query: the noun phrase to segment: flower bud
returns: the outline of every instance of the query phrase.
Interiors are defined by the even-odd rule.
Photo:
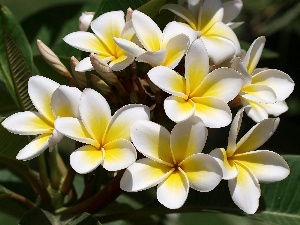
[[[75,70],[76,65],[80,62],[73,56],[72,56],[70,60],[71,70],[72,70],[72,74],[77,83],[79,88],[82,89],[87,87],[87,80],[84,72],[79,72]]]
[[[87,31],[94,16],[95,12],[82,12],[82,14],[79,18],[79,30],[82,31]]]

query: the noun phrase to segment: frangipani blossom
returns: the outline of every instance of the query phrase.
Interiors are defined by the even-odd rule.
[[[181,207],[187,198],[190,187],[198,191],[207,192],[215,188],[219,183],[222,177],[222,170],[216,161],[208,155],[201,153],[206,141],[207,135],[207,130],[199,117],[194,117],[183,122],[176,124],[171,133],[160,125],[150,121],[141,121],[134,124],[131,129],[130,134],[133,143],[139,152],[147,157],[138,160],[127,168],[121,180],[120,185],[121,189],[130,192],[134,192],[144,190],[157,185],[157,198],[160,203],[169,208],[173,209]]]
[[[95,12],[82,12],[82,14],[79,18],[79,30],[82,31],[87,31],[89,27],[91,22],[93,19]]]
[[[249,214],[255,213],[259,205],[259,198],[261,193],[260,189],[259,182],[269,183],[279,181],[285,179],[289,174],[289,168],[286,162],[281,156],[274,152],[266,150],[255,150],[264,144],[274,133],[279,123],[279,118],[266,119],[257,124],[242,137],[238,143],[236,143],[239,130],[241,125],[243,109],[241,109],[235,117],[232,123],[228,139],[228,145],[226,150],[223,148],[214,149],[210,154],[212,156],[218,161],[223,170],[223,179],[228,180],[229,189],[233,200],[238,207]]]
[[[292,92],[294,88],[294,81],[285,73],[275,69],[255,69],[262,53],[265,42],[265,37],[258,37],[252,44],[246,54],[241,60],[238,58],[234,58],[232,65],[233,68],[240,72],[243,76],[244,83],[240,93],[241,101],[244,106],[250,106],[245,108],[247,115],[257,122],[262,120],[268,118],[268,114],[278,116],[287,110],[287,106],[284,101]]]
[[[64,37],[63,40],[70,45],[78,49],[83,51],[97,54],[101,59],[108,63],[112,70],[116,71],[123,70],[133,62],[134,57],[123,50],[116,44],[113,38],[115,37],[122,38],[129,40],[133,37],[134,33],[130,23],[125,23],[124,12],[122,11],[112,11],[103,14],[91,22],[91,28],[94,34],[89,32],[81,31],[74,32]],[[79,63],[76,67],[76,71],[86,71],[94,69],[88,56],[79,62]]]
[[[193,42],[188,51],[185,60],[185,77],[183,77],[173,70],[167,67],[159,66],[151,69],[148,73],[149,79],[156,85],[164,91],[172,95],[164,100],[164,108],[167,115],[170,119],[176,122],[184,121],[194,114],[202,119],[207,127],[216,128],[228,125],[231,121],[231,112],[227,102],[236,97],[240,90],[242,85],[242,79],[240,74],[231,68],[222,68],[216,69],[209,73],[209,59],[204,45],[200,39]]]
[[[31,100],[37,111],[28,111],[15,113],[4,120],[2,124],[7,130],[13,133],[23,135],[39,135],[32,141],[22,149],[21,149],[16,158],[20,160],[29,160],[39,155],[49,147],[52,147],[62,139],[63,135],[54,128],[54,123],[57,118],[66,116],[71,117],[78,117],[79,115],[78,108],[81,91],[74,87],[69,87],[62,85],[60,85],[50,79],[40,76],[32,76],[28,82],[28,92]]]
[[[162,9],[167,9],[174,13],[180,17],[188,23],[190,27],[198,33],[198,37],[202,40],[208,52],[210,58],[214,64],[219,64],[235,54],[238,55],[240,52],[240,45],[238,40],[235,34],[232,29],[223,22],[224,10],[221,0],[197,0],[195,1],[188,1],[188,9],[182,6],[175,4],[167,4],[162,7]]]
[[[72,139],[86,144],[72,153],[70,157],[70,164],[75,171],[81,174],[87,173],[95,169],[101,164],[107,171],[115,171],[123,169],[132,164],[136,159],[136,151],[130,140],[129,130],[131,125],[140,120],[149,120],[149,108],[142,105],[127,105],[116,111],[112,117],[109,105],[103,96],[92,89],[85,89],[82,94],[79,106],[79,111],[81,120],[74,118],[61,118],[56,120],[55,126],[59,132]]]
[[[116,43],[127,52],[135,56],[137,61],[145,62],[153,66],[163,65],[171,68],[175,68],[178,64],[189,46],[189,44],[197,38],[197,33],[189,27],[184,24],[175,22],[176,21],[168,23],[162,33],[160,29],[156,23],[148,16],[141,12],[134,10],[132,14],[132,19],[131,21],[137,37],[140,43],[144,48],[144,49],[140,47],[134,43],[120,38],[115,38]]]

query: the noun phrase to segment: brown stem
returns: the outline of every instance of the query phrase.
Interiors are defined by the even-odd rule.
[[[35,207],[35,204],[29,200],[25,197],[21,195],[14,192],[10,191],[10,193],[8,197],[9,198],[10,198],[19,202],[26,206],[29,209],[31,209]]]

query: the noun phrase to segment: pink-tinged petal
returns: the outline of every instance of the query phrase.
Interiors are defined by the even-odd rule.
[[[194,18],[192,13],[187,9],[182,6],[181,6],[177,4],[167,4],[163,6],[162,5],[161,10],[164,9],[165,9],[169,10],[175,14],[180,17],[188,23],[192,29],[196,30],[197,28],[197,22],[195,18]]]
[[[222,3],[220,0],[204,0],[202,7],[199,11],[198,20],[198,30],[201,30],[202,33],[206,32],[209,28],[210,28],[216,23],[222,21],[224,13],[224,11]]]
[[[93,139],[98,141],[98,143],[102,143],[102,139],[104,135],[106,128],[108,125],[111,118],[111,111],[109,105],[104,97],[99,93],[92,89],[88,88],[83,91],[82,94],[80,103],[79,108],[81,119],[86,129]]]
[[[189,183],[187,178],[183,171],[179,168],[180,169],[176,170],[170,174],[167,178],[158,185],[157,192],[157,197],[158,201],[166,207],[170,209],[175,209],[179,208],[183,205],[187,198],[189,190]]]
[[[166,47],[167,54],[164,63],[165,66],[170,68],[172,69],[176,67],[179,63],[184,55],[189,46],[189,37],[184,34],[180,34],[170,39]]]
[[[208,155],[200,153],[191,156],[184,160],[182,164],[180,166],[185,173],[188,179],[190,186],[194,189],[198,191],[204,192],[208,192],[214,189],[219,183],[222,179],[223,174],[221,168],[216,160],[212,157]]]
[[[267,112],[267,113],[272,115],[276,117],[277,117],[288,110],[288,107],[285,101],[280,101],[278,102],[277,102],[273,104],[258,104],[261,105]]]
[[[105,152],[105,156],[103,164],[103,168],[109,171],[115,171],[120,170],[126,168],[132,164],[136,160],[137,156],[136,151],[134,147],[131,142],[127,140],[119,139],[117,140],[104,145],[103,147]]]
[[[206,127],[214,128],[218,128],[226,126],[230,123],[232,118],[231,116],[231,112],[229,106],[223,101],[219,99],[212,97],[203,97],[199,98],[192,98],[193,102],[194,102],[196,107],[195,110],[195,115],[200,117],[203,121],[205,123]]]
[[[269,87],[265,85],[256,84],[252,84],[242,88],[241,91],[240,96],[244,98],[245,99],[260,103],[275,103],[276,101],[276,95],[272,88]]]
[[[239,14],[240,13],[243,6],[243,2],[240,0],[235,0],[231,1],[228,1],[224,3],[223,4],[224,11],[223,22],[226,24],[230,22],[236,18]]]
[[[275,69],[268,69],[260,72],[253,76],[252,82],[253,84],[264,85],[270,87],[275,93],[276,97],[276,101],[282,101],[286,99],[293,92],[295,84],[293,80],[290,77],[290,76],[283,72]]]
[[[263,120],[268,118],[268,113],[264,107],[262,107],[263,103],[260,103],[249,100],[242,98],[241,97],[242,105],[246,107],[245,110],[246,113],[253,121],[258,122],[262,121]]]
[[[236,144],[237,142],[237,138],[241,125],[243,116],[244,108],[241,108],[237,113],[234,118],[231,125],[228,138],[228,143],[226,152],[228,157],[232,156],[236,150],[237,146]]]
[[[53,122],[55,118],[52,111],[51,106],[51,98],[54,91],[59,87],[58,83],[52,80],[45,77],[39,76],[34,76],[29,79],[28,84],[28,93],[32,102],[35,107],[45,118],[51,122]]]
[[[50,137],[48,141],[49,145],[49,150],[51,151],[56,144],[57,144],[63,139],[64,135],[55,129],[54,129],[51,136]]]
[[[200,85],[203,80],[207,75],[209,71],[209,59],[207,51],[201,39],[196,39],[191,45],[187,53],[185,60],[185,76],[187,84],[187,88],[188,90],[186,91],[188,94],[192,92]]]
[[[147,158],[142,159],[138,160],[126,169],[122,178],[120,182],[120,188],[125,191],[134,192],[144,190],[155,186],[159,183],[163,181],[174,170],[170,167]]]
[[[119,71],[124,69],[130,65],[134,60],[134,56],[131,55],[127,53],[123,52],[123,54],[119,57],[115,59],[112,60],[109,64],[110,68],[114,71]]]
[[[115,112],[115,113],[112,117],[109,123],[102,142],[104,144],[111,142],[115,140],[120,139],[130,140],[130,127],[136,122],[140,121],[140,120],[144,121],[148,121],[150,116],[150,111],[148,107],[144,105],[138,104],[130,104],[125,106],[124,106]]]
[[[132,20],[129,20],[129,21],[125,23],[125,25],[122,30],[121,34],[121,38],[128,40],[132,40],[135,36],[135,32],[132,22]],[[127,13],[126,17],[128,15]]]
[[[22,149],[19,152],[16,157],[16,159],[21,160],[28,160],[32,159],[36,157],[46,150],[49,146],[49,142],[48,141],[52,134],[43,134],[37,137],[28,144]]]
[[[202,152],[202,150],[205,144],[207,136],[207,130],[204,124],[200,118],[196,117],[192,117],[188,119],[175,125],[171,132],[171,139],[170,137],[171,145],[171,149],[175,164],[176,163],[180,163],[186,158],[194,154]]]
[[[151,81],[161,89],[169,94],[184,98],[188,98],[187,97],[185,93],[185,80],[183,77],[173,70],[167,67],[162,66],[158,66],[153,68],[148,72],[148,76]]]
[[[82,12],[81,16],[79,18],[79,30],[83,31],[87,31],[94,16],[95,12]]]
[[[249,73],[250,74],[252,74],[258,63],[260,58],[265,44],[266,38],[263,36],[262,36],[258,38],[252,43],[247,52],[244,59],[243,60],[243,64]]]
[[[121,32],[125,25],[125,16],[123,11],[112,11],[103,14],[91,22],[91,28],[93,31],[101,41],[102,44],[106,46],[106,48],[110,54],[110,55],[114,55],[116,49],[116,45],[113,39],[115,37],[121,37]]]
[[[132,141],[137,150],[147,157],[153,160],[167,165],[172,166],[173,162],[170,146],[170,134],[168,130],[162,126],[153,122],[149,121],[138,121],[131,127],[130,134]]]
[[[243,82],[243,86],[247,86],[251,84],[252,82],[252,76],[251,76],[243,65],[241,59],[238,57],[234,57],[232,61],[231,67],[239,72],[242,76]]]
[[[197,97],[214,97],[222,100],[225,102],[227,102],[235,98],[241,90],[243,82],[241,76],[238,72],[233,69],[229,68],[220,68],[214,70],[205,77],[203,81],[200,85],[194,92],[190,94],[190,96]]]
[[[73,169],[78,173],[81,174],[85,174],[90,172],[96,169],[103,161],[105,156],[104,155],[103,151],[98,149],[93,146],[89,145],[88,145],[81,147],[75,151],[70,155],[70,164]]]
[[[187,100],[184,99],[180,97],[172,96],[170,96],[166,98],[164,102],[164,109],[166,114],[172,121],[177,122],[177,123],[185,120],[189,118],[194,114],[195,110],[195,105],[193,101],[191,99]]]
[[[144,53],[145,51],[145,50],[139,47],[139,46],[132,42],[128,40],[121,38],[114,38],[115,41],[118,46],[128,53],[136,57]]]
[[[261,192],[260,191],[260,187],[258,181],[254,175],[248,168],[244,166],[239,164],[238,167],[238,176],[234,179],[228,181],[228,184],[231,195],[234,202],[239,208],[248,214],[254,214],[256,211],[259,205],[259,200]]]
[[[80,72],[84,72],[93,70],[93,66],[91,62],[90,57],[87,57],[83,59],[76,65],[75,70],[76,71]]]
[[[93,145],[99,148],[100,144],[100,143],[93,139],[86,129],[83,123],[79,120],[75,118],[67,117],[63,117],[65,118],[60,118],[56,119],[54,126],[59,132],[72,139],[80,142]]]
[[[132,20],[133,26],[136,32],[136,34],[139,40],[144,47],[147,51],[157,51],[161,49],[162,32],[158,26],[150,17],[143,13],[136,10],[134,10],[132,14]]]
[[[161,47],[163,48],[164,47],[168,45],[169,40],[176,36],[180,34],[184,34],[185,35],[189,38],[189,42],[190,44],[197,39],[198,35],[198,32],[192,29],[191,27],[184,23],[173,21],[169,23],[168,23],[165,28],[163,32],[163,38]]]
[[[93,34],[88,32],[81,31],[77,31],[69,34],[62,39],[68,44],[82,51],[94,53],[98,53],[99,54],[108,56],[109,54],[106,49],[104,44]]]
[[[74,87],[64,86],[66,85],[61,85],[60,87],[55,90],[52,96],[51,102],[51,106],[54,113],[57,117],[79,117],[79,103],[81,95],[81,91],[78,89]]]
[[[240,163],[247,167],[253,173],[257,179],[261,182],[269,183],[283,180],[288,176],[290,172],[289,167],[285,160],[278,154],[274,152],[266,150],[257,150],[234,156],[234,160],[236,160]]]
[[[27,135],[33,135],[45,133],[52,133],[53,129],[53,125],[37,112],[34,112],[27,111],[23,112],[19,112],[12,115],[7,118],[1,123],[4,128],[11,132],[16,134]]]
[[[153,67],[157,66],[164,65],[164,62],[167,56],[167,51],[165,48],[157,51],[148,51],[140,55],[136,58],[136,61],[140,62],[144,62],[149,64]]]
[[[228,157],[226,153],[225,149],[221,148],[217,148],[215,149],[208,154],[213,157],[218,163],[220,167],[221,167],[223,172],[223,177],[221,177],[225,180],[229,180],[233,179],[238,176],[238,171],[234,161],[230,160],[228,160]]]
[[[269,118],[271,119],[266,119],[257,124],[250,129],[240,140],[237,144],[237,151],[236,149],[235,155],[244,153],[256,150],[258,148],[264,144],[273,134],[277,128],[280,120],[279,118]]]

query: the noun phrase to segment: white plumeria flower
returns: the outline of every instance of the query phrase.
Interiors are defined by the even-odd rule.
[[[228,145],[226,150],[223,148],[217,148],[210,153],[219,163],[223,170],[223,179],[228,180],[229,189],[233,200],[237,206],[245,212],[249,214],[255,213],[259,205],[259,199],[261,194],[259,182],[267,183],[279,181],[286,178],[289,174],[289,168],[286,162],[281,156],[274,152],[266,150],[255,150],[264,144],[274,133],[279,123],[279,118],[266,119],[257,124],[242,137],[238,143],[236,143],[239,130],[241,125],[243,109],[241,109],[235,117],[232,123],[228,139]]]
[[[78,117],[79,115],[78,108],[81,91],[74,87],[70,87],[58,84],[50,79],[40,76],[32,76],[28,82],[28,92],[31,100],[37,111],[28,111],[15,113],[7,118],[2,122],[3,127],[13,133],[23,135],[40,135],[38,136],[21,150],[16,157],[19,160],[29,160],[39,155],[49,147],[52,147],[62,139],[63,135],[54,128],[54,123],[57,118],[66,116],[71,117]]]
[[[138,151],[148,158],[140,159],[127,168],[121,180],[120,185],[121,189],[130,192],[134,192],[144,190],[157,185],[157,198],[160,203],[169,208],[173,209],[181,207],[187,198],[190,187],[198,191],[207,192],[215,188],[219,183],[222,178],[222,170],[216,161],[208,155],[201,153],[206,141],[207,135],[207,130],[199,117],[194,117],[183,122],[176,124],[171,133],[160,125],[150,121],[142,121],[138,122],[132,126],[130,134],[133,142]]]
[[[232,22],[239,14],[240,13],[243,6],[243,4],[242,0],[231,0],[233,1],[228,1],[224,3],[223,4],[224,11],[223,22],[224,23],[228,26],[233,29],[236,28],[242,24],[244,23],[242,22]]]
[[[238,40],[235,34],[232,29],[223,22],[224,10],[221,0],[197,0],[195,1],[188,1],[188,9],[182,6],[175,4],[167,4],[162,7],[162,9],[167,9],[179,16],[187,22],[191,28],[198,32],[198,36],[203,42],[208,52],[209,57],[210,57],[214,64],[220,64],[220,63],[234,55],[234,54],[239,55],[240,51],[240,45]]]
[[[133,37],[134,33],[130,23],[125,23],[124,11],[114,11],[105,13],[100,16],[91,22],[91,28],[95,34],[89,32],[79,31],[69,34],[62,39],[70,45],[78,49],[83,51],[97,54],[101,59],[108,63],[112,70],[116,71],[123,70],[133,62],[134,57],[123,50],[116,44],[113,38],[116,37],[123,38],[129,40]],[[78,63],[76,67],[76,71],[88,71],[94,69],[88,56]]]
[[[209,59],[204,45],[200,39],[193,42],[188,51],[185,60],[185,77],[183,77],[173,70],[167,67],[159,66],[151,69],[148,73],[148,75],[151,81],[164,91],[172,95],[164,100],[164,108],[167,115],[173,121],[178,122],[186,120],[194,114],[201,118],[207,127],[216,128],[228,125],[231,121],[231,112],[227,102],[236,97],[240,90],[242,85],[242,79],[240,74],[231,68],[222,68],[216,69],[209,73]]]
[[[122,48],[129,53],[135,56],[137,61],[145,62],[153,66],[163,65],[171,68],[175,68],[178,64],[189,46],[189,44],[197,38],[197,33],[193,30],[184,24],[178,23],[174,21],[167,24],[163,32],[160,29],[156,23],[148,16],[141,12],[134,10],[132,14],[132,19],[131,21],[137,37],[140,43],[145,49],[140,47],[134,43],[120,38],[115,38],[116,43]]]
[[[79,18],[79,30],[82,31],[87,31],[89,27],[94,16],[95,12],[82,12],[82,14]]]
[[[72,153],[70,157],[70,164],[75,171],[81,174],[87,173],[95,169],[101,164],[107,171],[115,171],[123,169],[132,164],[136,159],[136,151],[130,140],[129,130],[131,125],[140,120],[149,120],[149,108],[142,105],[127,105],[116,111],[112,117],[109,105],[103,96],[94,90],[92,89],[85,89],[82,94],[79,106],[79,111],[81,120],[74,118],[61,118],[56,120],[55,126],[59,132],[72,139],[86,144]]]
[[[266,39],[263,37],[259,37],[251,45],[245,56],[242,57],[242,61],[238,58],[234,58],[232,65],[233,68],[240,72],[243,76],[243,86],[240,93],[241,101],[244,106],[251,106],[245,108],[247,115],[257,122],[262,120],[268,118],[268,113],[278,117],[283,112],[287,111],[288,107],[284,101],[292,92],[294,88],[294,81],[285,73],[275,69],[255,69],[261,56]]]

